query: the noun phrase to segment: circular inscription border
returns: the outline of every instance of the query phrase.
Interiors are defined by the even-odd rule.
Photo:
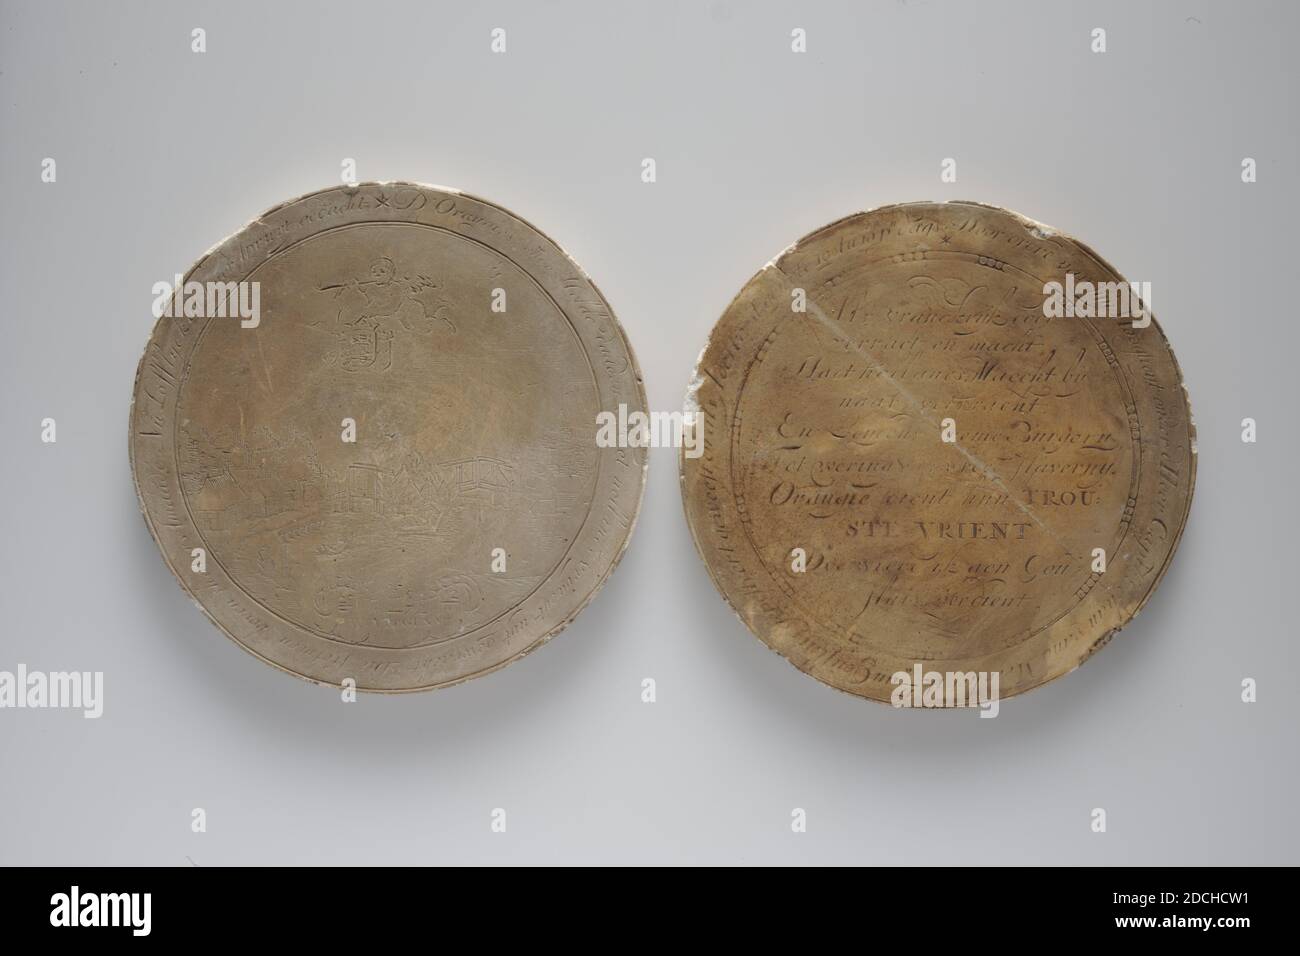
[[[683,502],[694,541],[716,587],[753,634],[803,672],[848,694],[889,702],[893,675],[922,663],[926,670],[999,672],[1002,698],[1016,695],[1070,672],[1103,646],[1145,605],[1168,567],[1190,509],[1196,466],[1195,433],[1181,371],[1154,316],[1146,329],[1108,318],[1090,323],[1106,362],[1119,373],[1134,406],[1125,410],[1135,448],[1135,482],[1118,529],[1125,546],[1107,557],[1107,568],[1068,613],[1019,642],[976,657],[920,659],[878,649],[890,643],[886,633],[869,649],[853,644],[791,602],[750,537],[745,502],[737,500],[735,430],[740,402],[749,371],[777,333],[803,318],[791,312],[791,289],[805,288],[809,313],[833,299],[835,287],[873,262],[917,260],[933,254],[968,253],[992,268],[1017,270],[1041,283],[1073,274],[1077,282],[1123,282],[1118,273],[1087,246],[1013,212],[974,202],[896,204],[843,218],[799,240],[745,284],[716,325],[698,362],[687,397],[687,409],[702,411],[707,439],[700,458],[680,457]]]
[[[569,624],[594,596],[624,553],[639,514],[648,463],[645,449],[599,448],[594,497],[584,522],[561,563],[538,589],[498,620],[438,644],[409,649],[343,645],[294,624],[249,598],[216,561],[202,575],[189,571],[192,548],[203,547],[202,536],[190,516],[180,482],[173,429],[181,380],[206,322],[238,320],[164,317],[158,320],[137,368],[130,416],[128,444],[132,473],[144,520],[180,586],[221,631],[260,660],[308,681],[338,686],[351,677],[359,690],[390,692],[417,691],[453,685],[495,670],[534,650]],[[383,182],[329,188],[277,205],[207,253],[185,276],[186,282],[238,282],[281,252],[317,234],[341,227],[371,223],[401,223],[434,227],[490,247],[516,264],[556,304],[576,333],[596,378],[599,409],[647,409],[641,373],[622,329],[596,285],[560,247],[525,220],[485,200],[446,188],[407,182]]]

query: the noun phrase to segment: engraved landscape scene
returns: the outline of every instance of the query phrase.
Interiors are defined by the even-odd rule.
[[[598,405],[592,370],[565,317],[529,277],[498,252],[446,232],[413,225],[376,223],[325,232],[269,258],[251,277],[262,285],[262,320],[258,329],[209,322],[181,386],[175,437],[184,502],[211,555],[251,599],[296,625],[336,641],[379,648],[420,648],[466,634],[506,613],[535,590],[558,565],[585,518],[597,471],[590,429]],[[491,312],[492,289],[506,290],[509,311]],[[493,548],[506,551],[506,573],[492,572]],[[355,442],[343,441],[343,419],[355,420]]]

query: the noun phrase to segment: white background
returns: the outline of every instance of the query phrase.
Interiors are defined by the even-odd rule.
[[[98,722],[68,711],[0,710],[0,863],[216,865],[258,863],[1297,863],[1296,817],[1295,386],[1296,59],[1300,9],[1292,3],[716,3],[0,3],[0,162],[6,184],[0,253],[3,463],[0,473],[0,669],[103,670],[106,712]],[[1000,717],[899,711],[844,696],[800,674],[747,633],[709,584],[684,524],[672,451],[654,450],[642,517],[623,563],[594,603],[555,641],[504,671],[447,691],[350,703],[257,662],[214,629],[178,590],[139,517],[126,457],[127,413],[136,362],[152,325],[150,290],[272,204],[337,182],[343,158],[356,158],[359,178],[425,180],[479,194],[531,220],[580,261],[612,303],[640,360],[652,409],[678,409],[694,360],[721,310],[755,271],[801,235],[855,210],[906,200],[964,198],[1004,205],[1082,238],[1131,280],[1151,282],[1155,309],[1185,370],[1199,431],[1199,474],[1190,523],[1170,572],[1144,613],[1083,669],[1003,706]],[[1239,441],[1244,416],[1259,419],[1259,444]],[[58,419],[58,444],[38,440],[43,417]],[[958,183],[939,183],[942,158],[957,158]],[[1259,703],[1240,702],[1243,677],[1259,680]],[[1108,833],[1090,832],[1091,808],[1108,810]],[[1108,53],[1090,53],[1092,28],[1108,30]],[[490,53],[490,30],[507,29],[507,54]],[[642,678],[658,681],[658,703],[640,703]],[[1258,183],[1240,182],[1244,156],[1258,160]],[[808,53],[790,53],[792,28],[807,30]],[[642,158],[657,159],[658,183],[640,182]],[[507,833],[489,831],[492,808],[508,810]],[[189,51],[194,26],[206,28],[208,53]],[[57,183],[39,181],[45,156],[57,158]],[[190,832],[193,807],[207,810],[208,832]],[[793,807],[807,810],[807,833],[790,832]]]

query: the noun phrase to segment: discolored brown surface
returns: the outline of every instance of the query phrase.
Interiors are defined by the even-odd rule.
[[[1081,243],[1008,211],[972,203],[918,203],[892,206],[842,219],[802,239],[749,281],[718,322],[697,367],[687,403],[705,416],[705,454],[682,460],[682,488],[689,526],[717,587],[753,633],[803,671],[848,693],[887,702],[898,671],[998,672],[1005,698],[1075,669],[1133,617],[1154,591],[1178,543],[1190,505],[1195,469],[1195,436],[1180,370],[1157,323],[1139,329],[1130,318],[1045,317],[1045,282],[1122,282],[1115,271]],[[1106,572],[1092,571],[1097,548],[1105,550]],[[795,571],[795,548],[806,553],[806,571]],[[797,289],[806,294],[806,312],[795,311]],[[950,418],[956,440],[942,440]]]
[[[596,447],[596,412],[646,406],[634,356],[606,302],[578,266],[535,228],[496,205],[450,190],[400,182],[328,189],[278,206],[205,255],[187,280],[260,282],[260,325],[245,329],[237,318],[160,318],[137,370],[130,436],[131,465],[146,522],[182,586],[224,632],[260,658],[306,679],[337,685],[350,677],[363,690],[400,691],[446,686],[490,671],[530,651],[573,619],[611,572],[626,546],[639,508],[645,475],[645,450]],[[206,571],[191,570],[196,547],[206,551]],[[355,421],[355,442],[343,441],[344,418]],[[504,292],[505,312],[492,312],[494,289]],[[494,570],[494,549],[504,551],[505,571]]]

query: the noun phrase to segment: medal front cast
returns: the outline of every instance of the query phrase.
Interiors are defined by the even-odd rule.
[[[146,522],[183,587],[224,632],[261,659],[309,680],[365,690],[400,691],[446,686],[488,672],[531,651],[573,619],[609,575],[625,548],[639,507],[645,474],[646,449],[600,447],[595,424],[603,409],[646,408],[637,363],[611,310],[580,268],[535,228],[497,206],[453,191],[400,182],[325,189],[275,208],[209,253],[187,276],[183,288],[256,289],[256,296],[217,296],[221,310],[193,315],[183,307],[162,313],[138,369],[129,440],[133,470]],[[238,303],[255,301],[259,315],[243,318]]]

